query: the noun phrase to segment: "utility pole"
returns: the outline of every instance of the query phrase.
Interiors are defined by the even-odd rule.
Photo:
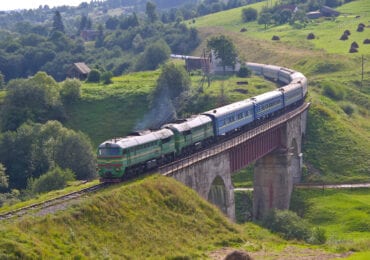
[[[361,89],[363,85],[364,73],[364,55],[362,55],[362,66],[361,81]]]

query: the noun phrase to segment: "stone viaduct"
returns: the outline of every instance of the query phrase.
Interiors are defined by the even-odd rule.
[[[271,208],[284,209],[289,208],[291,194],[294,183],[299,181],[301,177],[302,157],[302,140],[305,134],[307,114],[310,103],[305,103],[298,108],[240,135],[208,149],[197,153],[189,157],[160,168],[160,173],[174,178],[197,191],[199,195],[216,205],[230,218],[235,220],[235,212],[234,189],[231,179],[231,175],[255,161],[254,174],[253,213],[253,219],[261,219]]]

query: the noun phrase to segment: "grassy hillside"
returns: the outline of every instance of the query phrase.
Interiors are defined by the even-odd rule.
[[[67,111],[68,117],[67,126],[84,132],[89,135],[95,146],[105,140],[115,137],[124,136],[133,131],[136,125],[143,120],[144,114],[148,112],[149,106],[149,97],[156,85],[160,70],[153,71],[134,73],[113,78],[113,84],[109,85],[86,83],[82,84],[82,98],[77,102],[68,106]],[[192,86],[189,96],[183,116],[199,113],[218,106],[243,99],[275,88],[275,84],[264,80],[258,77],[254,77],[246,79],[242,79],[235,76],[212,76],[210,87],[207,83],[202,86],[201,81],[202,78],[198,75],[192,75]],[[237,85],[237,81],[248,81],[248,85]]]
[[[342,190],[301,190],[294,190],[294,198],[297,209],[306,208],[306,212],[303,217],[308,220],[313,224],[325,229],[328,237],[327,246],[338,250],[351,250],[355,252],[361,252],[354,255],[348,259],[368,259],[370,256],[369,248],[370,240],[370,221],[369,217],[370,207],[370,195],[368,189]]]
[[[253,224],[249,223],[242,226],[234,224],[224,217],[220,211],[199,197],[193,190],[189,189],[170,178],[159,176],[155,176],[135,182],[116,185],[74,204],[67,210],[44,216],[29,216],[15,221],[3,222],[0,228],[0,259],[9,259],[112,259],[220,259],[234,248],[246,250],[256,259],[276,258],[285,259],[292,259],[291,255],[334,257],[340,255],[326,252],[310,246],[292,242],[285,241]]]

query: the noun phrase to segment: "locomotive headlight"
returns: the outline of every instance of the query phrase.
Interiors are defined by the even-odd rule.
[[[119,168],[114,169],[118,172],[119,170],[120,172],[120,168]]]

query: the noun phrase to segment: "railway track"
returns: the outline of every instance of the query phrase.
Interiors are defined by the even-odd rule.
[[[49,208],[54,207],[68,201],[81,197],[86,194],[94,192],[103,188],[107,186],[109,184],[105,183],[101,183],[94,186],[77,191],[66,194],[58,197],[37,203],[27,206],[14,210],[4,213],[0,213],[0,221],[13,218],[20,217],[30,212],[31,211],[41,210],[45,210]]]

